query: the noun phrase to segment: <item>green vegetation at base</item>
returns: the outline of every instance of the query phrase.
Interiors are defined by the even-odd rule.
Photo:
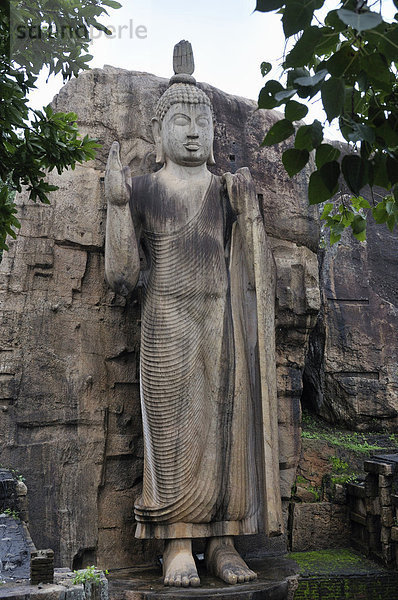
[[[309,577],[346,574],[356,575],[374,573],[383,571],[385,570],[347,547],[346,549],[332,549],[303,552],[291,552],[288,557],[295,561],[299,566],[301,576]]]
[[[383,434],[371,432],[360,432],[340,430],[328,424],[321,419],[312,415],[307,412],[303,412],[302,423],[302,438],[318,440],[329,443],[331,445],[345,450],[368,455],[388,449],[398,447],[398,434]]]
[[[3,512],[8,516],[14,519],[15,520],[19,520],[20,518],[19,514],[17,511],[10,508],[6,508]]]
[[[102,571],[98,569],[93,565],[81,570],[75,570],[74,573],[75,576],[72,582],[75,585],[79,584],[94,583],[101,583],[101,577]],[[105,575],[108,575],[108,570],[104,570]]]
[[[330,456],[329,461],[331,464],[332,472],[330,476],[330,482],[332,485],[337,484],[342,484],[353,483],[358,481],[358,474],[357,474],[351,470],[348,463],[335,456]]]
[[[305,552],[294,552],[289,554],[289,558],[295,561],[299,567],[300,578],[298,588],[294,596],[294,600],[396,600],[396,591],[398,584],[398,574],[381,567],[350,549],[331,549]]]

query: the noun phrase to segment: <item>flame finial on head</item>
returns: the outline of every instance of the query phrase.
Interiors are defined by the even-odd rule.
[[[188,83],[196,86],[196,81],[192,76],[195,68],[193,52],[191,43],[185,40],[183,40],[177,44],[174,49],[173,62],[174,71],[175,75],[171,78],[170,83],[171,85],[175,83]]]
[[[160,121],[162,121],[170,106],[177,103],[204,104],[211,108],[211,103],[209,98],[201,89],[197,87],[196,80],[192,75],[195,68],[192,47],[190,42],[184,40],[175,45],[173,59],[174,75],[170,80],[168,88],[159,101],[156,107],[156,118]]]

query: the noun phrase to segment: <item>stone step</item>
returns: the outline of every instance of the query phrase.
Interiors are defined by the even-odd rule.
[[[109,591],[109,600],[184,600],[188,599],[209,600],[272,600],[288,600],[289,590],[292,595],[297,579],[297,565],[292,561],[282,557],[269,557],[265,559],[255,559],[248,561],[249,567],[258,573],[258,579],[247,584],[227,585],[220,580],[207,574],[202,563],[199,563],[198,570],[201,581],[201,588],[170,588],[163,585],[160,567],[139,568],[120,571],[114,573],[110,572]]]
[[[351,549],[333,550],[293,553],[289,556],[298,562],[300,569],[299,584],[293,600],[397,600],[398,580],[398,573],[387,569],[364,557]]]

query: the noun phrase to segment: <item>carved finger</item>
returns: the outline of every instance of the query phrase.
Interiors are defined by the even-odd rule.
[[[120,146],[118,142],[114,141],[111,147],[107,163],[106,169],[107,171],[112,170],[122,170],[122,165],[120,159]]]
[[[242,167],[237,170],[236,174],[241,174],[246,180],[250,181],[252,180],[252,176],[250,171],[248,167]]]
[[[232,190],[232,187],[234,183],[235,176],[229,172],[228,172],[223,175],[222,180],[224,184],[225,189],[226,189],[229,195]]]
[[[125,181],[128,187],[131,189],[131,187],[132,181],[131,183],[132,177],[131,170],[129,166],[127,166],[123,168],[123,172]]]

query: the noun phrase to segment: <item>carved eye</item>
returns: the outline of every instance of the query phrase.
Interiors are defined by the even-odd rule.
[[[205,127],[209,125],[209,119],[205,116],[200,116],[196,119],[196,123],[201,127]]]
[[[174,124],[178,126],[186,126],[190,124],[190,120],[189,117],[182,115],[176,115],[173,120]]]

